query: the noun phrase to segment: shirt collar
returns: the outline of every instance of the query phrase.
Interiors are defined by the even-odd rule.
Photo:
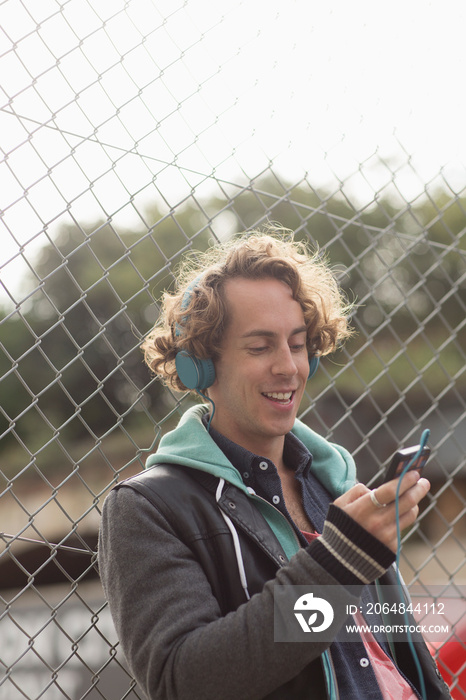
[[[276,468],[272,461],[251,452],[245,448],[232,441],[221,433],[216,430],[211,426],[209,432],[211,437],[228,459],[238,471],[246,482],[254,475],[259,476],[263,467],[260,466],[266,462],[271,466]],[[296,472],[296,476],[307,478],[312,462],[312,455],[303,443],[291,432],[286,434],[284,446],[284,461],[288,468],[292,469]],[[208,416],[206,416],[202,419],[207,426]]]

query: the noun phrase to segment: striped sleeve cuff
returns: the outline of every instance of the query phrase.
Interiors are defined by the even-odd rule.
[[[311,543],[306,549],[311,556],[336,579],[343,585],[357,585],[370,583],[383,574],[395,560],[395,554],[379,540],[361,526],[341,509],[332,504],[329,508],[322,535]]]

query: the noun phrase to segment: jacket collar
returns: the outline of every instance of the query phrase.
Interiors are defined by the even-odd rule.
[[[247,489],[239,473],[220,448],[209,435],[202,421],[202,417],[210,408],[206,405],[197,405],[187,410],[176,428],[162,437],[157,452],[149,457],[146,463],[146,468],[162,463],[180,464],[187,467],[206,472],[231,483],[247,493]],[[356,482],[356,470],[353,458],[343,447],[329,442],[297,419],[291,432],[302,442],[312,455],[311,471],[334,497],[341,495]]]

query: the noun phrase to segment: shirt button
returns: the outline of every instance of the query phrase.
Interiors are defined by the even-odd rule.
[[[247,479],[249,478],[249,472],[244,472],[243,475],[244,478]]]
[[[369,660],[366,658],[364,657],[360,659],[360,666],[364,668],[369,666]]]
[[[274,495],[272,499],[273,502],[276,506],[279,502],[280,504],[280,497],[278,495]]]
[[[263,461],[259,463],[259,466],[261,470],[267,470],[269,465],[268,464],[267,462]]]

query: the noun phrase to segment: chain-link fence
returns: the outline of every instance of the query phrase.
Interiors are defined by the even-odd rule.
[[[309,96],[310,75],[304,58],[314,43],[306,41],[302,12],[312,39],[312,21],[302,6],[232,2],[124,0],[3,0],[0,4],[1,159],[2,196],[0,344],[0,599],[0,699],[141,698],[125,666],[99,583],[95,555],[101,503],[116,481],[140,471],[162,432],[173,426],[191,399],[167,391],[149,376],[143,364],[139,343],[156,319],[161,292],[172,286],[181,256],[274,220],[328,254],[345,289],[358,303],[353,322],[358,335],[332,359],[327,359],[308,387],[300,418],[354,452],[362,481],[374,484],[395,447],[417,443],[422,428],[430,427],[433,452],[428,474],[433,484],[415,529],[405,534],[401,566],[408,585],[465,585],[466,324],[466,169],[459,163],[442,163],[435,171],[394,132],[376,149],[362,141],[357,157],[350,156],[344,131],[329,136],[312,121],[320,101]],[[457,659],[439,659],[455,697],[466,698],[466,684],[460,685],[466,659],[465,647]],[[466,639],[460,623],[465,608],[457,602],[448,619],[452,631],[431,653]],[[355,135],[364,133],[349,110],[342,118]]]

